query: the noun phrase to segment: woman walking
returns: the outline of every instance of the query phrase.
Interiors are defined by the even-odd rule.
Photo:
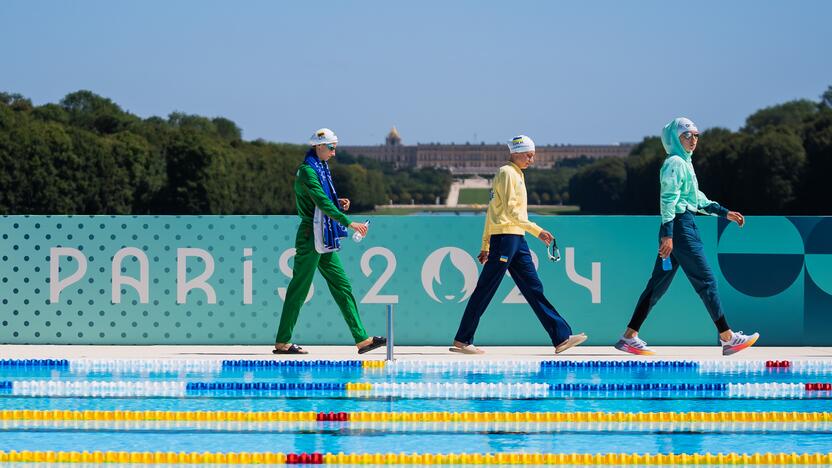
[[[302,219],[296,236],[293,276],[288,285],[273,353],[278,354],[308,354],[300,346],[291,343],[292,332],[303,304],[311,286],[315,270],[320,271],[349,328],[358,349],[358,354],[362,354],[385,345],[386,338],[377,336],[369,337],[363,327],[349,279],[346,275],[337,253],[341,246],[341,239],[346,237],[348,227],[365,236],[369,227],[362,223],[352,222],[344,213],[350,206],[349,199],[337,197],[327,161],[335,156],[338,138],[330,129],[323,128],[315,132],[309,142],[310,148],[296,174],[294,185],[298,215]]]
[[[528,219],[527,196],[523,171],[533,164],[535,155],[535,144],[529,136],[519,135],[509,141],[509,162],[500,168],[493,181],[490,201],[487,210],[481,248],[478,259],[484,266],[474,291],[467,304],[450,351],[463,354],[482,354],[486,352],[472,343],[480,320],[507,272],[509,273],[548,334],[557,354],[584,342],[588,338],[584,333],[572,334],[572,328],[544,295],[543,285],[536,271],[529,248],[524,236],[527,231],[549,246],[555,241],[553,235]]]
[[[615,345],[616,349],[636,355],[651,355],[656,353],[638,335],[638,331],[652,308],[667,290],[677,270],[681,267],[705,305],[718,331],[723,355],[730,355],[752,346],[759,339],[759,334],[746,335],[741,332],[733,332],[729,326],[723,312],[715,278],[707,261],[695,221],[695,213],[701,212],[726,218],[742,227],[745,221],[742,214],[729,210],[710,200],[699,189],[691,158],[699,140],[699,131],[693,122],[686,118],[676,118],[665,126],[662,133],[662,143],[667,155],[660,172],[660,204],[661,218],[659,254],[654,263],[652,275],[639,299],[630,322],[623,336]]]

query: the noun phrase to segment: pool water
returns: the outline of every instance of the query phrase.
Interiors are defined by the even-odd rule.
[[[491,366],[426,363],[420,365],[311,365],[307,367],[264,367],[192,362],[168,363],[163,369],[148,362],[101,362],[21,363],[6,361],[0,368],[0,451],[43,451],[365,453],[750,453],[761,452],[832,453],[832,391],[805,385],[832,381],[832,363],[817,362],[810,366],[770,367],[760,364],[746,368],[695,363],[621,368],[602,364],[553,367],[496,363]],[[638,413],[699,413],[691,420],[635,421]],[[271,419],[241,421],[219,412],[286,412]],[[727,420],[708,420],[708,413],[750,413]],[[128,416],[147,411],[172,412],[181,416]],[[397,413],[435,413],[409,422]],[[608,414],[606,421],[592,421],[592,416],[573,416],[586,412]],[[470,420],[462,421],[452,413],[465,413]],[[385,415],[376,420],[362,412]],[[504,414],[527,413],[517,417]]]

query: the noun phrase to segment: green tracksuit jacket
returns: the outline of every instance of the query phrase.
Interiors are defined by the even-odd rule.
[[[692,163],[692,152],[685,151],[676,132],[675,119],[663,128],[662,140],[667,156],[660,170],[660,206],[661,220],[660,237],[673,237],[673,221],[676,215],[686,211],[699,212],[724,217],[728,215],[728,210],[717,203],[710,200],[699,190],[698,181]]]

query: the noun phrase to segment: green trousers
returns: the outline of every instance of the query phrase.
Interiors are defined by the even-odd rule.
[[[306,298],[314,277],[315,269],[319,270],[326,281],[331,293],[345,320],[356,343],[366,340],[368,336],[361,321],[349,279],[346,275],[337,253],[320,254],[315,249],[312,227],[302,223],[298,230],[296,240],[296,253],[294,260],[293,276],[288,286],[276,338],[276,343],[290,343],[293,330],[296,324],[300,310]]]

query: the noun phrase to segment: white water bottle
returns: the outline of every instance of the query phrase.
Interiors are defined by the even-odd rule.
[[[360,243],[363,239],[364,237],[359,231],[355,231],[352,237],[353,239],[356,243]],[[365,226],[369,227],[370,221],[371,220],[367,220],[364,224]]]

